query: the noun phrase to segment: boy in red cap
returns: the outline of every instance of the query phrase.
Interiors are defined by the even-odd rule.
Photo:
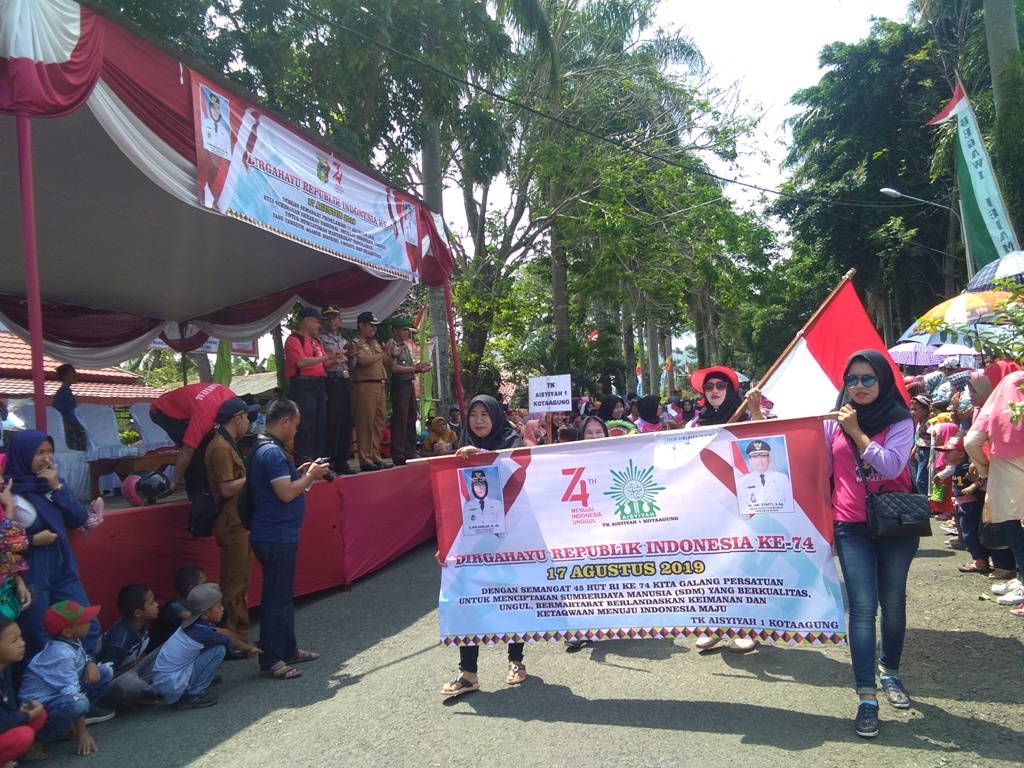
[[[80,640],[88,634],[90,621],[100,613],[100,606],[83,606],[76,602],[68,600],[53,604],[43,616],[43,627],[52,640],[33,658],[25,672],[19,694],[22,705],[33,700],[42,703],[48,720],[38,733],[38,740],[43,742],[56,740],[71,728],[78,743],[77,753],[82,755],[97,751],[97,746],[86,726],[86,714],[105,692],[114,676],[107,665],[98,667],[88,656]]]

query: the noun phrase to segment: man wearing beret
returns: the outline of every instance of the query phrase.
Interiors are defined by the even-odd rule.
[[[741,508],[745,507],[745,514],[766,513],[777,513],[792,510],[791,492],[789,478],[786,474],[770,469],[771,453],[771,445],[764,440],[756,439],[749,442],[745,449],[751,469],[738,485],[738,495]]]
[[[408,318],[398,318],[393,321],[392,329],[395,351],[390,362],[392,418],[390,423],[392,460],[395,466],[402,466],[413,456],[415,449],[414,437],[416,432],[417,407],[414,384],[415,374],[429,370],[430,364],[426,362],[414,363],[410,349],[406,344],[413,330],[413,321]]]

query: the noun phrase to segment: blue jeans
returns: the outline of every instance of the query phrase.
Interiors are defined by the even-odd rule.
[[[917,450],[917,460],[916,473],[911,473],[919,492],[926,495],[930,493],[930,484],[928,480],[928,468],[930,452],[930,448],[919,446]]]
[[[99,665],[100,679],[94,684],[81,683],[81,694],[63,694],[45,703],[44,707],[47,717],[46,722],[36,737],[41,741],[52,741],[64,734],[75,721],[86,714],[94,703],[98,702],[110,685],[114,675],[107,665]]]
[[[298,542],[274,542],[250,541],[252,549],[263,570],[263,582],[261,595],[259,648],[263,651],[259,657],[260,669],[266,671],[279,662],[294,658],[299,653],[295,632],[293,596],[297,549]]]
[[[957,511],[961,530],[966,549],[974,560],[990,560],[993,568],[1004,570],[1011,570],[1015,568],[1013,555],[1010,549],[994,550],[989,550],[981,544],[979,533],[982,515],[983,501],[956,502],[955,507]]]
[[[1002,523],[1004,534],[1011,551],[1012,551],[1018,573],[1018,578],[1024,579],[1024,528],[1018,519],[1015,519]]]
[[[849,642],[857,694],[875,694],[877,690],[875,670],[876,648],[875,620],[877,609],[881,604],[881,647],[880,664],[887,674],[897,674],[903,649],[906,624],[906,586],[909,569],[919,545],[919,538],[872,538],[865,523],[835,523],[835,542],[849,602]]]
[[[195,696],[202,694],[209,688],[213,679],[226,655],[226,647],[222,645],[215,645],[206,648],[201,652],[194,662],[187,690],[187,694]]]

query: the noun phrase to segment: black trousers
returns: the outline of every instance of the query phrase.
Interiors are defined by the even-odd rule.
[[[410,442],[411,436],[415,434],[415,424],[417,413],[415,391],[412,380],[392,379],[390,392],[392,408],[392,415],[390,424],[391,438],[391,455],[394,463],[401,464],[415,453],[415,442]]]
[[[325,454],[331,458],[336,468],[348,463],[352,452],[352,433],[354,425],[350,383],[348,379],[327,376],[326,384],[327,408]]]
[[[296,466],[323,456],[326,436],[327,407],[325,377],[311,377],[295,376],[290,381],[288,396],[298,406],[300,413],[299,427],[294,442]]]
[[[213,433],[208,433],[194,452],[191,460],[185,471],[183,479],[188,497],[192,498],[208,490],[205,468],[205,450]],[[150,414],[153,422],[164,430],[179,449],[183,447],[185,434],[189,425],[189,421],[170,418],[158,410],[151,410]]]

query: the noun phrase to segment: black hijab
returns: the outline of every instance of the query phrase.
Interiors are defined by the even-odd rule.
[[[878,397],[867,405],[859,405],[851,400],[847,387],[843,384],[836,403],[836,410],[847,404],[851,405],[857,413],[857,419],[860,429],[869,436],[875,436],[888,426],[901,421],[912,419],[912,415],[896,383],[892,369],[884,355],[875,350],[868,349],[855,352],[848,360],[844,369],[844,376],[853,362],[859,359],[869,364],[874,371],[878,381]]]
[[[603,398],[596,414],[604,423],[614,419],[613,412],[617,404],[622,403],[622,398],[616,395],[610,395]]]
[[[742,400],[739,394],[733,387],[732,383],[725,376],[716,372],[705,376],[705,382],[714,380],[726,382],[727,388],[727,393],[722,405],[717,408],[711,405],[710,399],[705,395],[705,404],[698,414],[696,426],[702,426],[726,424],[741,405]]]
[[[486,395],[478,395],[470,403],[466,410],[467,418],[460,435],[459,447],[472,445],[484,450],[490,451],[523,446],[523,441],[512,425],[507,420],[501,407],[493,397]],[[483,438],[478,438],[473,432],[469,425],[470,420],[469,413],[475,404],[482,404],[486,409],[490,417],[492,424],[491,432]]]
[[[658,396],[652,394],[643,396],[637,403],[637,408],[640,418],[647,423],[656,424],[660,423],[657,411],[660,401]]]

